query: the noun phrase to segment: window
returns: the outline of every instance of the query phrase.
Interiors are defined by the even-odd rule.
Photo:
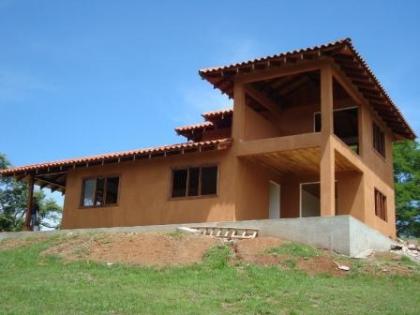
[[[386,200],[386,196],[381,193],[380,191],[375,188],[374,194],[375,200],[375,215],[381,218],[382,220],[387,221],[387,211]]]
[[[373,123],[373,145],[374,149],[384,157],[385,157],[385,137],[384,133],[381,129],[377,124]]]
[[[118,195],[119,177],[115,176],[111,177],[101,177],[85,179],[82,186],[82,196],[81,205],[84,207],[100,207],[108,205],[113,205],[117,204],[118,199]]]
[[[217,182],[218,166],[207,166],[205,167],[194,167],[182,169],[173,170],[172,175],[172,198],[183,197],[192,197],[196,196],[217,195]]]

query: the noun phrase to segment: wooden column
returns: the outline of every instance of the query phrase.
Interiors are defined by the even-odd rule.
[[[233,146],[237,141],[239,142],[243,140],[245,135],[246,111],[245,93],[244,84],[235,82],[234,89],[234,108],[232,126],[232,136],[234,140]]]
[[[27,197],[27,205],[25,221],[25,229],[30,232],[33,228],[31,225],[31,217],[33,206],[33,202],[34,182],[34,175],[29,175],[28,177],[27,190],[28,188]]]
[[[369,146],[371,146],[372,141],[371,130],[367,129],[370,127],[371,129],[372,127],[368,120],[367,113],[368,115],[367,110],[365,104],[361,104],[359,107],[358,111],[358,115],[359,149],[359,154],[362,159],[366,159],[366,154],[369,150]]]
[[[335,157],[332,139],[333,131],[333,79],[331,65],[326,65],[321,68],[321,146],[320,175],[320,198],[321,216],[331,216],[335,215]]]
[[[232,135],[233,141],[232,148],[229,153],[228,161],[229,165],[228,169],[229,175],[226,175],[232,183],[229,187],[232,187],[231,193],[233,197],[232,203],[233,203],[234,211],[233,220],[239,220],[243,219],[244,205],[245,196],[241,185],[236,184],[244,181],[244,165],[237,157],[239,150],[239,144],[245,139],[246,117],[246,105],[244,84],[240,82],[234,82],[234,108],[232,126]]]

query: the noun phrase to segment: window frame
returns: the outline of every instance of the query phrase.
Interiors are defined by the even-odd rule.
[[[372,123],[372,145],[374,152],[375,152],[380,155],[381,158],[386,159],[386,137],[384,129],[380,124],[373,120]],[[381,135],[383,139],[383,152],[379,151],[381,150],[376,147],[377,138],[376,140],[375,136],[375,130],[379,131],[379,135]]]
[[[374,190],[374,206],[375,216],[380,219],[386,222],[388,222],[388,213],[387,200],[387,196],[380,191],[380,190],[375,187]],[[378,198],[381,198],[380,203],[379,205],[378,203]],[[379,208],[380,205],[382,205],[382,208]]]
[[[80,199],[79,208],[82,209],[103,208],[112,207],[117,207],[119,204],[120,199],[121,175],[117,174],[113,174],[111,175],[86,176],[82,178],[82,182],[80,195]],[[103,200],[105,203],[107,194],[106,190],[108,177],[109,178],[115,178],[113,177],[118,177],[117,199],[116,203],[110,203],[108,204],[104,203],[101,205],[84,206],[84,199],[85,185],[86,181],[94,179],[95,181],[94,202],[96,197],[96,192],[97,182],[98,178],[104,178],[104,191]]]
[[[206,198],[213,198],[219,196],[219,186],[220,168],[218,163],[208,163],[210,164],[189,165],[173,167],[170,168],[170,181],[168,197],[169,200],[199,199]],[[216,178],[216,194],[211,194],[201,195],[201,189],[202,182],[201,179],[202,169],[208,167],[217,167]],[[187,169],[187,178],[185,196],[173,196],[174,174],[175,171],[183,170]],[[189,169],[193,169],[194,168],[199,168],[198,190],[199,194],[195,196],[189,196],[189,183],[190,173]]]

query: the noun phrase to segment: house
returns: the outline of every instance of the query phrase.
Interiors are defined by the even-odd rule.
[[[177,133],[186,138],[185,143],[37,164],[2,170],[1,175],[28,181],[29,197],[35,184],[65,193],[62,227],[66,229],[199,222],[223,221],[349,215],[390,237],[396,237],[393,177],[392,142],[404,139],[414,139],[416,136],[368,66],[353,46],[350,38],[327,44],[252,60],[231,65],[200,70],[200,76],[234,101],[233,108],[203,114],[203,123],[176,128]]]

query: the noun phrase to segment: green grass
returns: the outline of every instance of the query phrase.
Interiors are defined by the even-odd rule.
[[[0,252],[0,314],[236,314],[414,314],[418,314],[420,305],[420,278],[417,273],[410,276],[375,276],[359,273],[345,277],[319,276],[312,277],[295,269],[287,270],[280,268],[238,264],[234,266],[229,263],[230,249],[224,246],[212,248],[205,256],[202,263],[187,267],[157,269],[131,266],[101,264],[86,262],[64,262],[57,258],[40,255],[54,240],[49,240],[10,250]],[[289,246],[280,250],[281,254],[287,253],[303,257],[314,254],[307,249]]]
[[[307,258],[312,257],[320,255],[319,254],[318,250],[310,246],[303,244],[290,242],[277,247],[271,248],[268,251],[269,254],[280,255],[286,255],[294,257],[298,257]]]

